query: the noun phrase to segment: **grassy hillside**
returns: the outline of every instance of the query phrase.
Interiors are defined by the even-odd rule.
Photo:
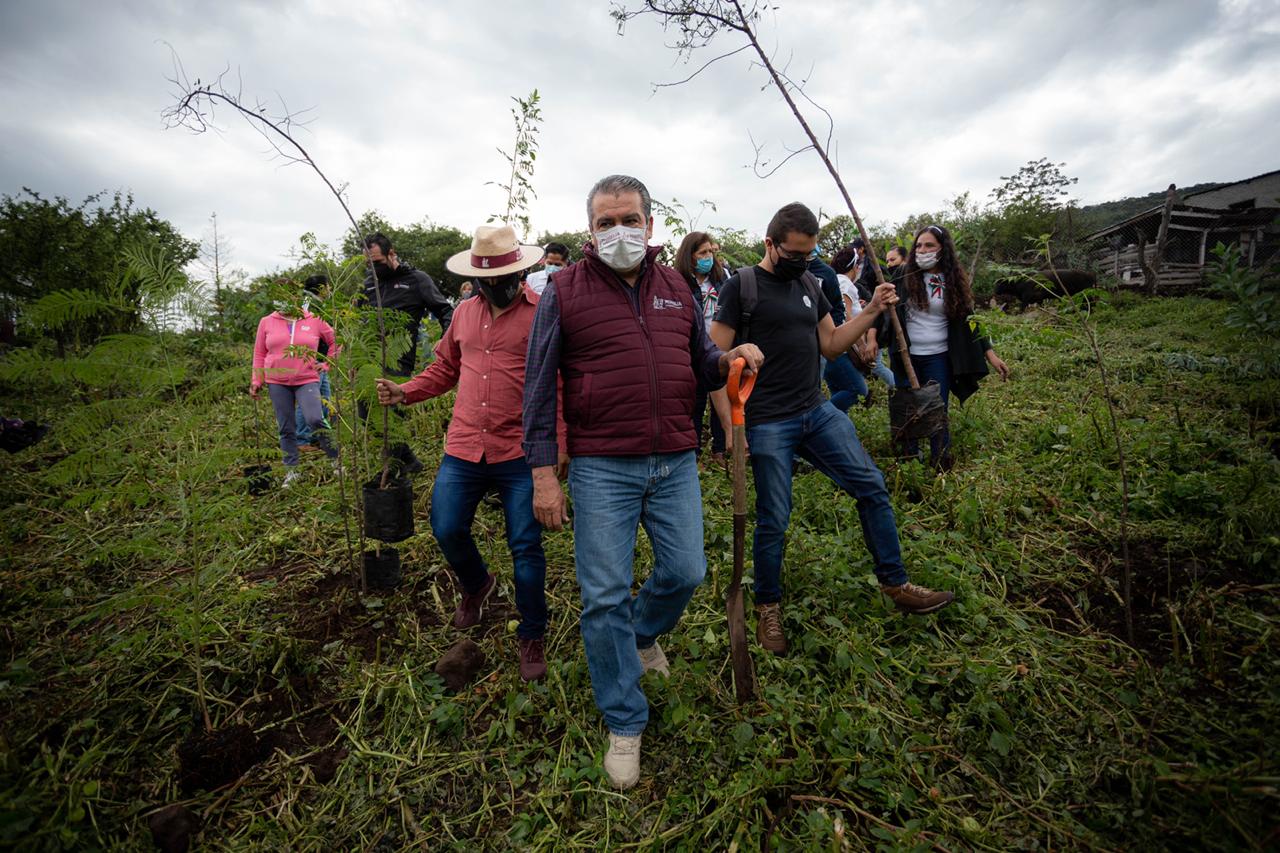
[[[709,574],[680,627],[664,641],[673,677],[645,676],[653,710],[638,788],[622,794],[606,789],[599,766],[604,734],[580,644],[570,531],[546,536],[552,616],[547,681],[527,687],[516,676],[510,573],[499,510],[481,505],[480,546],[499,574],[500,605],[472,635],[489,659],[476,681],[455,694],[431,670],[459,634],[447,624],[457,593],[426,525],[430,472],[438,461],[449,399],[417,407],[405,424],[429,469],[417,479],[418,534],[403,544],[405,583],[390,595],[359,596],[349,577],[337,482],[314,460],[304,487],[249,498],[239,468],[253,457],[253,422],[239,380],[249,352],[192,344],[180,354],[189,368],[181,397],[127,416],[103,403],[131,389],[83,383],[71,369],[35,384],[9,383],[3,411],[27,415],[38,405],[55,430],[41,445],[0,462],[0,842],[30,849],[149,847],[156,809],[180,802],[196,820],[198,849],[602,848],[755,849],[1237,849],[1275,845],[1280,788],[1280,576],[1280,351],[1226,331],[1221,302],[1119,298],[1094,312],[1111,377],[1129,475],[1135,645],[1124,643],[1118,463],[1090,350],[1042,313],[988,318],[1014,381],[990,381],[954,418],[958,467],[944,478],[890,459],[884,404],[852,415],[869,450],[885,466],[913,579],[957,591],[957,604],[933,618],[901,616],[878,595],[852,501],[815,472],[799,475],[786,567],[785,622],[794,650],[785,660],[754,651],[763,696],[747,708],[734,704],[721,597],[731,568],[730,486],[722,470],[703,471]],[[196,644],[221,757],[192,763],[200,747]],[[198,380],[226,369],[235,381],[212,391]],[[369,460],[375,449],[344,435],[348,453]],[[642,536],[640,574],[652,561]]]
[[[1132,197],[1080,207],[1076,215],[1083,233],[1090,233],[1126,219],[1163,203],[1166,194],[1162,190],[1138,197]],[[1177,189],[1180,196],[1216,188],[1224,184],[1207,182]]]

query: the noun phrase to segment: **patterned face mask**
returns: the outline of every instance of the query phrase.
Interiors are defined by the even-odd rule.
[[[478,278],[475,281],[481,292],[487,300],[497,308],[502,309],[508,306],[514,300],[520,289],[520,278],[518,273],[508,275],[490,279]]]
[[[595,233],[598,254],[609,267],[618,272],[628,272],[636,268],[644,257],[646,250],[646,229],[619,225]]]

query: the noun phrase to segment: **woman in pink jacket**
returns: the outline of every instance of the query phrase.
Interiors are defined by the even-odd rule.
[[[324,451],[337,467],[338,453],[328,438],[319,388],[319,371],[328,370],[328,365],[311,356],[298,356],[298,348],[308,349],[326,357],[336,353],[334,331],[325,321],[311,314],[299,304],[273,312],[260,321],[256,334],[250,395],[256,399],[265,382],[279,427],[280,444],[287,472],[282,486],[288,487],[301,476],[297,469],[299,455],[296,438],[295,406],[300,408],[308,425],[313,431],[313,443]]]

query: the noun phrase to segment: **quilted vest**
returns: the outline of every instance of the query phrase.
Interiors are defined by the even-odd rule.
[[[692,418],[696,389],[691,350],[697,305],[687,284],[676,270],[654,262],[662,247],[649,247],[645,269],[635,286],[639,304],[634,304],[625,283],[587,247],[584,260],[557,273],[555,280],[561,327],[561,364],[569,456],[628,456],[678,452],[696,448],[697,441]]]

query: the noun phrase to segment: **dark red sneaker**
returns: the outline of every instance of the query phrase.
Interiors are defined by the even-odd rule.
[[[453,622],[455,628],[464,629],[477,625],[481,620],[482,610],[489,596],[497,583],[494,574],[489,574],[487,580],[480,590],[474,594],[463,593],[462,597],[455,611]]]
[[[528,682],[542,679],[546,674],[547,669],[545,660],[544,643],[543,639],[519,639],[519,666],[520,676],[523,681]]]

